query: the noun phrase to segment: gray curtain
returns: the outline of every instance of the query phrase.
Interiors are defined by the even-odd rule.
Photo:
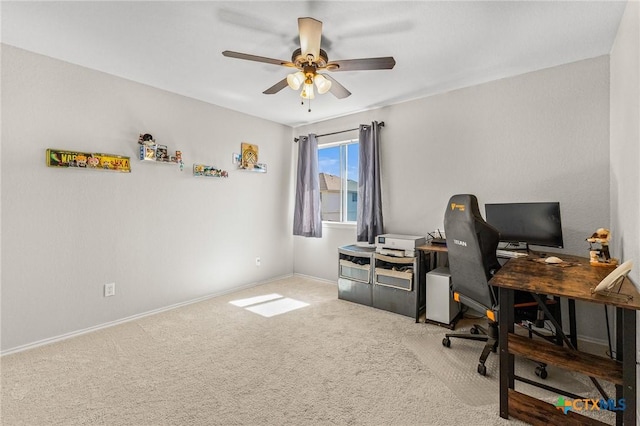
[[[380,124],[375,121],[370,125],[360,125],[359,134],[359,176],[357,214],[357,241],[366,241],[372,245],[375,241],[375,236],[383,233],[383,225],[380,174],[380,155],[379,146]]]
[[[318,165],[318,149],[317,138],[315,134],[309,134],[309,137],[301,136],[298,143],[298,157],[295,202],[293,234],[308,237],[322,237],[322,230]]]

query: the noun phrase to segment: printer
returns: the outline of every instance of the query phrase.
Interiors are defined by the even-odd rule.
[[[426,243],[426,238],[421,236],[390,234],[384,234],[376,236],[375,241],[376,253],[399,257],[415,257],[415,248]]]

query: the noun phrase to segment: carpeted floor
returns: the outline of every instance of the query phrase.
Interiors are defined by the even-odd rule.
[[[447,350],[440,343],[446,330],[436,326],[416,323],[410,318],[337,299],[337,286],[327,283],[296,276],[151,316],[46,346],[2,357],[1,419],[3,425],[420,425],[519,425],[518,421],[501,419],[498,414],[497,356],[491,355],[488,377],[479,377],[475,371],[480,348],[477,343],[466,349],[459,339]],[[228,302],[273,293],[310,304],[280,315],[265,317]],[[585,385],[572,377],[561,380],[578,387]]]

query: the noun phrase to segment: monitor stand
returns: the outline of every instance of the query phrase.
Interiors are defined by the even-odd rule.
[[[529,252],[529,247],[527,242],[507,242],[505,246],[501,248],[505,250],[520,251],[525,251]]]

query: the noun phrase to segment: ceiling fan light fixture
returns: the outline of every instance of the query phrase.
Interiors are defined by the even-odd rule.
[[[326,93],[330,90],[332,82],[329,80],[321,74],[317,74],[314,78],[314,82],[318,90],[319,95],[320,94],[324,94]]]
[[[302,71],[298,71],[298,72],[291,74],[287,76],[287,83],[290,88],[294,90],[298,90],[305,81],[305,76],[303,72]]]
[[[313,84],[311,83],[306,83],[306,81],[301,92],[300,96],[304,99],[314,99],[315,97],[314,93]]]

